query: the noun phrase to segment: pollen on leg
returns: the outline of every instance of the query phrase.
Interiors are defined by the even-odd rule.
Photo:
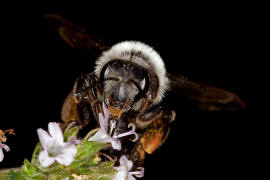
[[[145,136],[140,139],[142,140],[140,140],[143,146],[143,148],[147,153],[152,154],[161,144],[164,134],[161,132],[151,132],[153,133],[149,133],[145,135]]]
[[[144,159],[145,157],[145,153],[144,149],[140,149],[139,151],[140,159]]]

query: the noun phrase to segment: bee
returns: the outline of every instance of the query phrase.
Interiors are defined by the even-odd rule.
[[[99,113],[104,114],[103,102],[108,109],[110,116],[108,127],[108,134],[112,135],[124,133],[129,129],[129,124],[134,124],[138,135],[138,139],[135,143],[126,138],[121,139],[123,147],[119,153],[112,152],[116,156],[125,155],[134,162],[133,168],[142,167],[146,154],[151,154],[164,143],[169,133],[171,124],[175,119],[176,115],[175,111],[161,106],[162,101],[166,92],[170,92],[176,95],[190,99],[198,104],[199,109],[215,111],[226,110],[237,110],[242,109],[246,106],[241,99],[236,95],[228,91],[192,81],[185,77],[173,75],[167,72],[165,66],[164,62],[158,53],[151,47],[141,42],[135,41],[126,41],[118,43],[110,47],[103,43],[104,42],[88,33],[83,29],[69,21],[57,15],[49,14],[44,16],[46,21],[59,33],[60,37],[72,47],[78,49],[87,55],[98,56],[94,72],[87,74],[83,74],[76,79],[72,90],[65,100],[62,110],[62,120],[66,123],[76,121],[82,129],[92,120],[91,115],[98,123]]]

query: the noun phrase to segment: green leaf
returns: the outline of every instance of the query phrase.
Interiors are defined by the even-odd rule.
[[[109,146],[108,144],[101,143],[99,142],[87,141],[83,143],[82,146],[76,146],[78,147],[78,151],[75,157],[73,163],[68,167],[70,168],[77,172],[76,174],[89,174],[90,172],[90,168],[93,167],[97,166],[100,162],[100,160],[97,155],[97,154],[100,150]]]
[[[35,180],[45,179],[45,175],[40,172],[38,172],[34,166],[26,159],[24,161],[24,165],[23,165],[21,170],[22,176],[26,178],[26,179],[30,179],[28,178]]]
[[[69,170],[69,169],[65,167],[61,168],[60,167],[59,165],[58,167],[51,171],[50,172],[48,175],[48,179],[52,180],[55,179],[57,180],[62,179],[67,177],[71,177],[74,172],[70,171]]]
[[[68,128],[66,129],[64,133],[64,141],[67,142],[69,137],[71,137],[72,136],[76,138],[78,134],[79,130],[79,127],[75,126],[76,127]]]
[[[24,165],[22,167],[22,173],[25,175],[33,176],[31,175],[35,174],[35,168],[26,158],[24,161]]]
[[[20,172],[19,172],[15,170],[10,170],[7,175],[6,180],[23,180],[25,179],[21,176]]]
[[[112,180],[115,175],[117,171],[114,169],[113,168],[114,163],[109,161],[105,161],[101,163],[98,166],[91,168],[91,172],[87,175],[89,179],[94,180]]]
[[[92,157],[96,155],[100,150],[105,148],[109,146],[108,144],[97,142],[91,141],[87,141],[85,142],[80,146],[79,144],[78,149],[78,151],[75,157],[75,160],[85,160],[90,158],[88,157]]]

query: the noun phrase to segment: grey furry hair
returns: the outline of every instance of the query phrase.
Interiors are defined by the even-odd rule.
[[[96,61],[95,73],[99,78],[102,69],[105,65],[111,61],[116,60],[130,61],[144,68],[144,69],[153,71],[157,76],[159,80],[159,90],[158,92],[156,101],[153,103],[157,103],[161,101],[165,93],[169,86],[169,80],[166,75],[166,69],[163,61],[159,54],[151,47],[141,42],[137,41],[126,41],[115,44],[114,46],[113,46],[108,50],[103,52],[101,56]]]

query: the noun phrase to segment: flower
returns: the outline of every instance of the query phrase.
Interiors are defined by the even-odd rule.
[[[6,149],[4,150],[6,151],[8,152],[10,149],[7,145],[0,142],[0,162],[2,162],[4,158],[4,154],[2,149]]]
[[[121,145],[120,141],[115,138],[112,137],[107,133],[108,129],[109,115],[109,111],[105,104],[103,102],[102,106],[104,114],[104,116],[100,113],[98,114],[99,116],[100,129],[98,131],[95,135],[89,138],[88,141],[93,141],[105,143],[111,143],[114,150],[115,149],[119,150],[121,149]]]
[[[131,125],[133,130],[123,133],[117,135],[115,134],[112,136],[109,135],[108,132],[109,114],[110,116],[109,111],[104,102],[103,102],[102,106],[104,114],[104,116],[103,117],[102,113],[97,114],[99,115],[99,120],[100,128],[96,134],[88,139],[88,141],[95,141],[105,143],[111,143],[113,148],[114,149],[121,150],[121,143],[118,139],[118,138],[126,136],[133,134],[135,135],[135,139],[132,141],[134,142],[138,140],[138,135],[135,131],[135,125],[131,123],[128,125],[128,129]]]
[[[138,140],[138,135],[135,130],[135,125],[131,123],[128,125],[128,127],[129,129],[131,125],[132,127],[132,129],[130,131],[116,135],[113,137],[118,138],[130,135],[134,134],[135,136],[135,137],[132,141],[134,142]]]
[[[56,161],[60,164],[67,166],[71,164],[72,163],[77,152],[76,146],[74,145],[78,143],[74,140],[71,142],[64,142],[64,139],[63,134],[59,126],[56,122],[51,122],[48,124],[48,128],[49,134],[47,132],[40,128],[37,131],[41,145],[43,149],[40,153],[38,157],[39,161],[43,167],[47,167],[54,163]]]
[[[114,177],[114,180],[137,180],[131,175],[136,175],[138,177],[143,177],[144,173],[144,168],[141,167],[137,168],[141,170],[139,171],[130,171],[133,165],[133,162],[129,160],[128,160],[126,156],[121,156],[120,161],[120,166],[116,167],[113,168],[118,171]]]

